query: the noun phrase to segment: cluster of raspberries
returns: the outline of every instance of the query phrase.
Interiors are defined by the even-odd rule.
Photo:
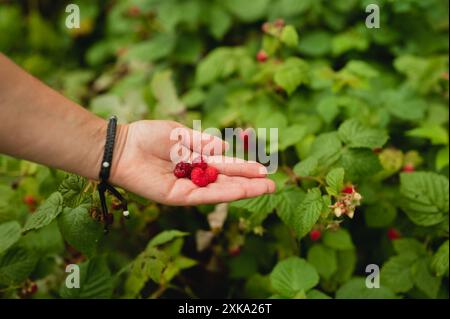
[[[214,167],[210,166],[204,161],[202,157],[197,157],[192,163],[186,162],[181,162],[177,163],[174,169],[174,175],[178,178],[188,178],[195,184],[200,187],[204,187],[211,183],[216,182],[218,174],[218,170]]]

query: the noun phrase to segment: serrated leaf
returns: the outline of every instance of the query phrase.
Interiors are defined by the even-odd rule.
[[[448,136],[449,134],[447,130],[438,125],[434,124],[428,124],[423,126],[422,126],[406,132],[406,135],[409,136],[424,138],[430,139],[432,144],[437,145],[443,144],[444,145],[448,145]]]
[[[40,205],[34,213],[30,216],[25,224],[23,231],[25,232],[34,229],[38,229],[47,225],[51,223],[62,211],[63,199],[61,193],[55,192],[44,202]]]
[[[65,208],[58,219],[58,223],[60,231],[64,239],[78,250],[87,255],[90,256],[94,255],[97,249],[98,244],[103,235],[103,228],[102,224],[94,220],[91,216],[89,211],[90,207],[90,204],[84,204],[75,208]]]
[[[288,46],[294,48],[298,46],[298,36],[297,32],[294,27],[295,26],[290,25],[286,25],[282,30],[280,38],[281,42],[285,43]]]
[[[72,299],[76,298],[85,299],[103,299],[111,297],[113,290],[113,283],[111,273],[104,257],[96,257],[85,262],[79,265],[80,269],[80,288],[68,288],[63,282],[63,284],[60,290],[60,294],[62,298],[68,298]]]
[[[339,283],[344,283],[348,281],[351,277],[355,269],[357,261],[357,257],[356,253],[354,249],[348,250],[337,250],[337,270],[332,279],[337,281]]]
[[[343,188],[344,184],[344,172],[345,172],[343,168],[334,168],[326,175],[327,191],[329,195],[331,195],[338,196],[341,192]]]
[[[321,214],[323,206],[323,202],[321,193],[318,188],[314,188],[309,190],[300,204],[292,220],[292,224],[289,226],[292,226],[296,233],[300,238],[304,236],[309,233],[319,218]]]
[[[358,120],[354,119],[350,119],[341,124],[338,130],[338,133],[341,140],[350,147],[357,148],[380,148],[385,144],[388,139],[388,135],[384,131],[367,127],[361,124]]]
[[[334,249],[339,250],[345,250],[354,249],[354,246],[350,235],[348,231],[344,229],[340,228],[341,229],[335,230],[337,231],[329,230],[324,233],[323,239],[323,243],[327,246]]]
[[[37,256],[31,251],[25,248],[20,246],[16,246],[8,250],[0,255],[0,284],[7,286],[20,283],[26,279],[33,270],[38,260]]]
[[[15,221],[11,221],[0,224],[0,254],[7,250],[9,248],[19,240],[21,236],[21,227],[19,223]]]
[[[427,258],[421,258],[414,263],[411,269],[411,272],[415,286],[425,293],[429,298],[436,298],[440,288],[441,284],[441,278],[431,273],[430,264],[430,258],[426,257]]]
[[[431,262],[431,267],[436,275],[438,276],[442,276],[446,274],[448,275],[449,269],[449,240],[446,240],[439,248],[433,256]]]
[[[368,227],[379,228],[386,227],[392,224],[395,219],[397,215],[397,210],[395,206],[388,202],[380,202],[375,205],[367,207],[365,210],[365,221]]]
[[[183,237],[189,235],[189,233],[180,231],[178,230],[168,230],[160,233],[150,240],[147,247],[153,247],[167,243],[177,238]]]
[[[276,194],[277,198],[278,206],[277,204],[276,210],[277,214],[280,218],[288,227],[292,227],[296,219],[296,215],[298,212],[298,208],[305,196],[305,194],[300,188],[296,187],[287,187],[282,191]]]
[[[305,292],[317,285],[319,281],[319,276],[313,266],[303,259],[296,257],[291,257],[279,262],[275,267],[270,275],[271,284],[275,291],[284,296],[291,298],[301,291]]]
[[[380,286],[380,288],[367,288],[364,278],[355,277],[343,285],[337,290],[336,295],[336,299],[395,299],[397,298],[394,292],[388,288],[384,286]]]
[[[447,177],[430,172],[414,172],[412,173],[402,173],[400,176],[400,191],[402,195],[401,207],[407,214],[410,219],[415,223],[419,225],[428,226],[434,225],[442,221],[449,211],[449,183]]]
[[[426,249],[424,245],[417,240],[413,238],[399,238],[401,239],[394,240],[393,243],[394,250],[395,250],[397,254],[401,255],[406,254],[413,255],[417,257],[421,256],[426,255]]]
[[[413,288],[414,284],[411,272],[411,267],[413,263],[418,259],[414,254],[403,254],[397,256],[391,257],[382,267],[380,274],[381,283],[391,289],[395,292],[406,292]]]
[[[294,92],[297,87],[303,83],[307,83],[308,79],[308,64],[304,61],[298,58],[288,58],[277,70],[274,75],[274,79],[275,83],[284,89],[289,95]]]
[[[378,158],[371,150],[367,149],[346,149],[341,153],[341,157],[337,164],[345,169],[346,178],[354,182],[355,181],[366,178],[373,175],[381,170],[381,165]]]
[[[58,190],[61,194],[63,198],[64,204],[66,206],[72,207],[76,207],[84,201],[84,189],[86,186],[86,180],[80,176],[74,175],[70,175],[63,180],[61,184],[58,188]]]
[[[308,157],[308,158],[298,163],[294,166],[293,170],[296,175],[300,177],[305,176],[313,176],[316,172],[318,164],[318,160],[314,157]]]
[[[316,244],[310,248],[307,254],[307,261],[315,267],[320,276],[326,280],[330,279],[333,274],[337,271],[337,258],[336,251],[332,249],[320,244]]]
[[[65,248],[64,245],[64,241],[60,232],[58,226],[57,220],[53,220],[50,224],[35,231],[26,233],[20,241],[20,245],[22,245],[28,249],[35,252],[40,256],[44,256],[63,253]]]
[[[278,202],[276,197],[273,193],[268,195],[264,195],[248,199],[241,200],[230,203],[230,207],[242,208],[252,213],[249,219],[252,226],[256,226],[262,223],[267,216],[274,210]]]

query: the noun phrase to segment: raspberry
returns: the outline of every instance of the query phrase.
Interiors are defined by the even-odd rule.
[[[234,257],[240,255],[241,249],[241,247],[239,246],[233,246],[228,249],[228,253],[229,255]]]
[[[258,61],[262,63],[266,61],[268,57],[267,53],[263,50],[261,50],[257,53],[256,57]]]
[[[29,195],[25,195],[23,199],[24,203],[28,205],[28,206],[32,206],[36,205],[37,202],[35,198],[33,197],[35,196]]]
[[[279,28],[283,28],[285,25],[285,21],[282,19],[276,19],[274,23],[275,27]]]
[[[174,175],[178,178],[189,178],[191,173],[192,167],[193,166],[189,163],[184,162],[180,162],[178,163],[177,163],[174,169]]]
[[[309,235],[310,235],[310,239],[313,241],[316,241],[320,239],[322,234],[321,235],[321,231],[317,229],[313,230],[312,230]]]
[[[204,161],[203,157],[200,156],[196,158],[192,161],[192,168],[196,168],[197,167],[203,169],[201,170],[205,170],[208,166],[206,162]]]
[[[403,172],[408,173],[414,172],[415,170],[415,168],[413,164],[409,163],[405,164],[403,168]]]
[[[206,168],[205,173],[208,179],[208,183],[212,183],[216,181],[217,179],[218,174],[218,170],[214,167],[210,166]]]
[[[395,240],[400,238],[401,236],[400,232],[395,228],[391,228],[387,231],[387,235],[390,240]]]
[[[200,187],[204,187],[208,185],[209,181],[208,180],[208,176],[205,171],[199,167],[196,167],[192,169],[191,175],[191,179],[193,183]]]
[[[354,189],[352,185],[348,186],[347,186],[343,188],[342,193],[348,194],[352,194],[354,191]]]

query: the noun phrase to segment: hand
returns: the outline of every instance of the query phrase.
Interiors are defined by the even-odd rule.
[[[258,163],[245,161],[239,162],[224,162],[222,154],[226,146],[225,142],[214,136],[211,140],[214,146],[214,154],[201,154],[207,162],[219,170],[219,175],[217,181],[204,187],[198,187],[191,181],[185,178],[177,179],[172,172],[176,164],[171,161],[170,154],[171,149],[178,142],[170,139],[171,130],[184,127],[175,121],[155,121],[140,121],[124,126],[119,126],[116,141],[120,145],[116,145],[110,180],[113,183],[139,195],[164,204],[173,205],[194,205],[227,202],[245,198],[253,197],[273,192],[275,188],[274,182],[266,178],[265,167]],[[203,141],[203,145],[193,146],[191,142],[184,142],[184,146],[191,157],[200,156],[205,145],[211,141]],[[185,128],[190,135],[202,133]]]

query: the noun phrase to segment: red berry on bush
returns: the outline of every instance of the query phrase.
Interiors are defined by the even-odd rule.
[[[408,173],[410,173],[415,171],[415,168],[413,164],[407,163],[409,164],[405,164],[403,168],[403,172]]]
[[[347,186],[342,189],[342,193],[348,194],[352,194],[354,192],[354,188],[351,184],[350,186]]]
[[[25,195],[23,199],[24,203],[28,205],[29,206],[33,206],[37,204],[37,202],[34,196],[32,195]]]
[[[233,257],[240,255],[241,249],[241,247],[239,246],[233,246],[228,249],[228,254]]]
[[[400,232],[395,228],[390,228],[389,230],[388,228],[387,235],[390,240],[395,240],[400,238],[401,236]]]
[[[212,183],[216,181],[218,176],[218,171],[215,167],[209,166],[208,166],[205,171],[205,175],[206,174],[208,179],[208,183]]]
[[[256,57],[259,62],[264,62],[266,61],[268,57],[267,53],[263,50],[261,50],[257,53]]]
[[[310,235],[310,239],[313,241],[316,241],[320,239],[322,234],[321,235],[321,231],[317,229],[313,230],[312,230],[309,235]]]
[[[192,169],[191,175],[191,179],[193,183],[200,187],[204,187],[208,185],[209,182],[208,177],[205,170],[199,167],[196,167]]]
[[[191,173],[192,167],[193,166],[189,163],[185,162],[180,162],[178,163],[177,163],[174,169],[174,175],[178,178],[189,178]]]

